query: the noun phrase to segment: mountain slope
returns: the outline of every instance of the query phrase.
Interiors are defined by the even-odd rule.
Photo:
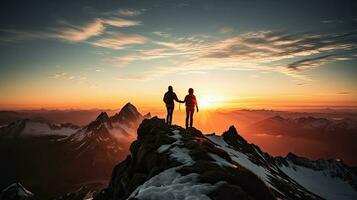
[[[273,157],[261,151],[257,146],[247,143],[237,132],[233,126],[221,136],[213,135],[204,135],[196,129],[184,129],[178,126],[167,126],[162,119],[154,118],[143,121],[139,128],[137,140],[132,143],[130,147],[131,154],[113,170],[112,178],[108,187],[94,197],[98,200],[121,199],[133,198],[138,199],[183,199],[187,198],[206,199],[321,199],[357,199],[356,184],[356,177],[345,164],[339,161],[313,161],[295,156],[291,154],[284,158],[280,157]],[[323,183],[328,180],[328,184]]]
[[[0,173],[0,189],[18,181],[22,183],[38,196],[44,198],[53,197],[66,192],[73,191],[85,185],[96,186],[91,189],[101,189],[107,184],[114,166],[125,158],[128,153],[129,146],[136,136],[135,131],[144,117],[141,115],[133,105],[127,104],[118,113],[121,117],[121,121],[115,121],[104,112],[100,113],[96,119],[87,125],[82,127],[73,127],[68,124],[60,125],[53,125],[46,123],[38,122],[31,120],[22,120],[11,124],[5,127],[0,128]],[[67,130],[73,130],[71,133]]]

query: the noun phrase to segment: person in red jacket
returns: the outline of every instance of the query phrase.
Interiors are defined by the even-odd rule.
[[[186,128],[194,126],[193,125],[193,115],[195,110],[195,106],[197,112],[199,111],[198,106],[197,100],[194,94],[193,95],[194,91],[192,88],[189,88],[188,93],[190,94],[186,95],[186,96],[184,100],[186,107]]]
[[[167,111],[166,122],[169,125],[173,124],[172,123],[172,119],[174,108],[175,106],[174,101],[176,101],[180,103],[182,103],[185,101],[180,101],[177,97],[176,93],[174,92],[173,91],[173,87],[169,85],[168,90],[165,94],[163,100],[165,102]]]

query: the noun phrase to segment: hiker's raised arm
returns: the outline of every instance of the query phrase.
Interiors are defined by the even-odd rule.
[[[179,102],[180,103],[184,103],[186,101],[183,101],[179,100],[176,94],[174,94],[174,97],[175,101]]]

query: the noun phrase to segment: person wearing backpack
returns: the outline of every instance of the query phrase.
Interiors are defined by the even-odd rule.
[[[176,101],[180,103],[184,103],[184,101],[180,101],[177,97],[176,93],[174,92],[173,91],[173,87],[169,85],[168,90],[165,94],[163,100],[165,102],[167,111],[166,122],[169,125],[173,124],[172,123],[172,119],[174,108],[175,106],[174,101]]]
[[[188,93],[190,94],[186,95],[186,96],[184,100],[186,107],[186,128],[194,126],[193,125],[193,116],[196,106],[196,111],[199,112],[197,101],[195,95],[193,94],[194,92],[195,91],[191,88],[189,88]]]

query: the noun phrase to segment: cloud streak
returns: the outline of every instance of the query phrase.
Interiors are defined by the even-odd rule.
[[[357,31],[353,31],[344,33],[322,34],[313,34],[309,33],[295,34],[289,34],[284,32],[263,31],[249,32],[233,37],[211,41],[205,41],[205,38],[195,38],[195,37],[179,39],[173,37],[169,34],[158,32],[156,34],[172,40],[153,41],[154,44],[167,48],[167,51],[176,52],[176,55],[170,53],[169,56],[179,56],[187,58],[177,67],[181,70],[193,71],[197,70],[201,71],[206,70],[220,69],[227,70],[252,70],[278,72],[297,78],[306,79],[304,72],[321,66],[327,63],[344,60],[352,60],[356,58],[357,36]]]
[[[94,21],[89,23],[89,24],[82,26],[76,26],[65,23],[66,26],[58,30],[55,31],[58,33],[50,34],[49,33],[49,37],[51,37],[65,40],[74,42],[78,42],[87,40],[88,38],[102,34],[105,28],[101,19],[95,19]]]
[[[140,14],[140,11],[130,10],[119,10],[114,13],[104,16],[95,18],[89,22],[81,25],[74,25],[68,22],[63,20],[59,21],[59,26],[55,28],[49,28],[45,31],[22,31],[18,30],[4,29],[0,30],[0,32],[4,33],[9,35],[4,37],[0,37],[0,42],[14,42],[22,40],[43,39],[58,39],[71,42],[81,42],[86,41],[92,37],[99,36],[105,33],[108,26],[121,28],[124,27],[129,27],[141,25],[140,21],[124,19],[118,16],[136,16]]]
[[[130,45],[136,44],[140,44],[144,43],[147,39],[146,37],[140,35],[134,34],[125,34],[118,32],[109,32],[106,37],[90,42],[89,43],[95,46],[112,49],[118,50],[123,49],[127,46]]]

